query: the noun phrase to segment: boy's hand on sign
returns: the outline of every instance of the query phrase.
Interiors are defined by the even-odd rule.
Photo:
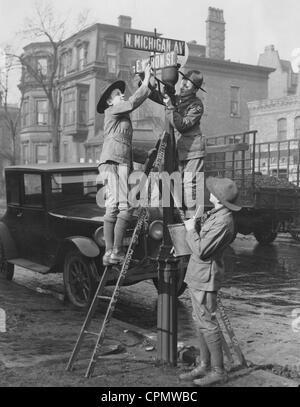
[[[191,218],[191,219],[184,221],[185,227],[187,231],[189,231],[195,229],[195,218]]]
[[[151,73],[151,67],[150,63],[148,63],[145,68],[144,74],[145,72],[145,76],[144,80],[147,81],[147,85],[148,84],[150,79]]]
[[[155,77],[152,75],[151,75],[149,83],[152,87],[152,88],[156,88],[157,87],[157,83]]]

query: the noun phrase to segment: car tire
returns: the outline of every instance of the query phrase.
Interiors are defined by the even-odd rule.
[[[94,260],[85,256],[77,250],[74,250],[67,253],[64,260],[63,275],[64,284],[67,297],[73,305],[79,308],[87,308],[91,304],[97,287],[97,283],[94,276],[95,276],[97,272]]]
[[[273,232],[273,231],[267,228],[265,230],[261,229],[254,231],[254,235],[257,241],[262,245],[267,245],[271,243],[275,240],[277,236],[277,232]]]
[[[4,276],[7,280],[11,281],[13,279],[14,273],[14,264],[8,263],[5,259],[5,255],[2,242],[1,243],[1,238],[0,240],[0,275]]]
[[[179,277],[177,283],[177,297],[181,296],[183,294],[187,287],[187,285],[184,281],[185,276],[186,272],[186,267],[184,267],[184,259],[182,258],[180,258],[179,263]],[[158,292],[158,278],[153,278],[152,280],[154,285]]]

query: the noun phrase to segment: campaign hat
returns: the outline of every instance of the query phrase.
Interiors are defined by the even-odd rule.
[[[180,71],[179,72],[182,76],[183,78],[188,80],[191,82],[192,82],[196,89],[200,89],[206,93],[207,93],[205,89],[202,88],[203,80],[203,75],[200,71],[196,70],[191,70],[186,73],[185,74]]]
[[[235,204],[238,197],[238,189],[236,183],[232,180],[228,178],[208,177],[206,180],[206,185],[208,189],[219,201],[223,205],[229,209],[233,211],[237,211],[241,210],[241,207]]]
[[[107,86],[100,98],[97,105],[97,112],[100,113],[104,113],[105,109],[108,108],[107,100],[109,97],[112,91],[116,89],[120,89],[120,91],[124,94],[126,85],[124,81],[120,80],[116,81]]]

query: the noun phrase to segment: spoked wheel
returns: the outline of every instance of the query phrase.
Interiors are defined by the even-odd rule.
[[[189,256],[185,256],[180,258],[178,266],[178,271],[177,290],[177,297],[181,296],[184,292],[187,287],[187,285],[184,281],[185,276],[186,272],[187,263],[185,257],[188,257],[189,259]],[[157,290],[158,290],[158,278],[153,278],[153,283]]]
[[[5,258],[5,254],[3,248],[3,246],[1,240],[0,241],[0,274],[8,280],[10,281],[13,279],[14,273],[14,264],[8,263]]]
[[[93,298],[97,285],[95,278],[96,273],[97,273],[95,264],[93,260],[82,255],[77,249],[68,253],[65,258],[64,265],[63,275],[65,288],[68,298],[73,305],[80,308],[85,308],[89,306]]]
[[[289,232],[291,235],[295,240],[300,242],[300,230],[289,230]]]

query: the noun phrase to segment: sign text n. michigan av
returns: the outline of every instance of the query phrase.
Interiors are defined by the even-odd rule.
[[[124,32],[124,48],[128,48],[142,50],[150,52],[154,52],[163,53],[174,51],[179,55],[184,56],[185,54],[185,42],[183,41],[171,39],[160,37],[154,37],[154,36],[132,33]]]

